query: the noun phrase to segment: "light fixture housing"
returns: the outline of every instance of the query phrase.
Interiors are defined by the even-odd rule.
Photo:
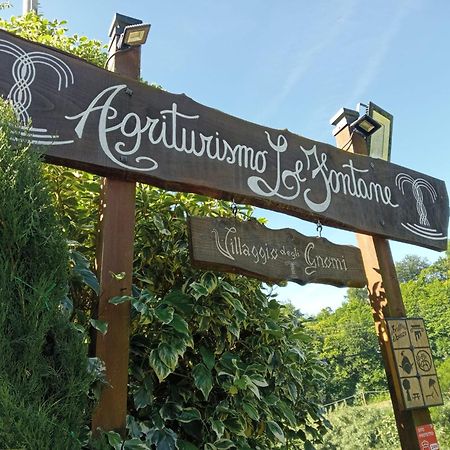
[[[136,47],[142,45],[146,42],[150,29],[151,25],[145,23],[141,20],[133,18],[117,13],[116,12],[111,25],[109,34],[116,46],[116,50],[120,50],[132,47]]]
[[[370,101],[367,107],[367,114],[381,124],[381,131],[367,138],[367,144],[369,156],[375,158],[382,159],[386,161],[390,161],[391,154],[393,121],[393,115],[389,113],[377,105]]]
[[[381,124],[367,114],[364,114],[351,124],[350,128],[354,131],[358,132],[360,134],[366,139],[378,130],[381,126]]]
[[[120,36],[118,41],[117,48],[120,49],[132,46],[138,46],[142,45],[146,42],[150,29],[150,24],[140,23],[142,24],[129,25],[125,27],[123,32]]]

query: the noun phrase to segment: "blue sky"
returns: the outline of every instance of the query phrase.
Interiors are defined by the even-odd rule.
[[[275,2],[267,0],[187,1],[85,1],[40,0],[40,12],[50,19],[66,19],[70,32],[107,42],[107,35],[114,13],[118,12],[152,23],[149,40],[142,50],[142,75],[144,79],[161,84],[167,90],[176,93],[185,93],[199,102],[244,119],[274,128],[287,129],[312,139],[334,144],[329,120],[340,107],[355,108],[357,103],[372,101],[394,115],[392,162],[444,180],[450,189],[450,162],[449,129],[445,122],[450,107],[450,63],[448,55],[450,2],[443,0],[407,0],[368,2],[353,0],[330,1],[282,0]],[[303,313],[315,313],[325,306],[336,307],[342,302],[346,290],[313,284],[302,287],[291,283],[286,288],[278,289],[281,298],[292,301]],[[269,219],[268,226],[272,228],[294,228],[306,235],[316,235],[316,225],[294,218],[258,209],[256,213]],[[418,254],[432,261],[441,255],[436,252],[390,241],[394,259],[399,260],[407,254]],[[325,228],[322,235],[335,243],[356,244],[353,233]],[[12,0],[13,8],[0,12],[5,17],[21,14],[23,2]]]

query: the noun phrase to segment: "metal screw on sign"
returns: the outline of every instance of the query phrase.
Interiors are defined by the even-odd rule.
[[[318,236],[319,238],[323,237],[321,236],[323,228],[323,227],[319,219],[317,222],[317,226],[316,231],[317,229]]]
[[[234,198],[233,198],[231,206],[231,209],[234,216],[234,218],[236,218],[238,210],[237,204],[235,202]]]

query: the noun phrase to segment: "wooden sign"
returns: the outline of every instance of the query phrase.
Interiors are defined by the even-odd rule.
[[[41,145],[49,162],[108,176],[147,183],[167,189],[192,192],[259,206],[313,221],[319,218],[323,224],[411,243],[438,250],[447,249],[448,199],[445,185],[442,181],[387,162],[345,152],[332,146],[302,137],[285,130],[277,130],[253,124],[199,104],[184,95],[177,95],[148,86],[99,68],[75,57],[54,49],[18,38],[4,31],[0,31],[0,94],[12,101],[18,117],[25,124],[32,117],[33,128],[21,131],[35,143]]]
[[[442,394],[440,388],[423,319],[419,318],[401,318],[397,319],[386,319],[387,328],[391,345],[393,352],[403,398],[404,409],[412,409],[439,405],[443,404]]]
[[[289,280],[300,284],[313,283],[322,283],[336,286],[361,287],[367,285],[360,250],[356,247],[334,244],[323,238],[304,236],[293,229],[271,230],[256,221],[241,222],[235,219],[224,218],[190,217],[189,222],[190,248],[191,260],[194,266],[207,269],[231,272],[252,276],[265,281],[274,281]]]

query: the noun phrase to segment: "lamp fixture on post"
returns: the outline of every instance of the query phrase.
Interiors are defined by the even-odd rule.
[[[381,124],[367,114],[364,114],[355,121],[350,125],[351,130],[359,133],[366,139],[378,130],[381,126]]]
[[[115,42],[116,46],[115,50],[124,50],[130,47],[136,47],[142,45],[146,42],[150,29],[151,25],[142,22],[142,20],[136,19],[117,13],[116,13],[111,26],[109,35],[112,39],[111,43]]]
[[[368,102],[366,113],[371,117],[381,124],[381,131],[375,135],[371,136],[367,139],[367,145],[370,157],[382,159],[386,161],[390,161],[392,141],[393,115],[372,102]]]
[[[125,27],[124,31],[121,35],[118,41],[117,47],[120,49],[126,48],[128,46],[137,46],[142,45],[146,42],[150,28],[150,24],[145,24],[141,24],[129,25]]]

